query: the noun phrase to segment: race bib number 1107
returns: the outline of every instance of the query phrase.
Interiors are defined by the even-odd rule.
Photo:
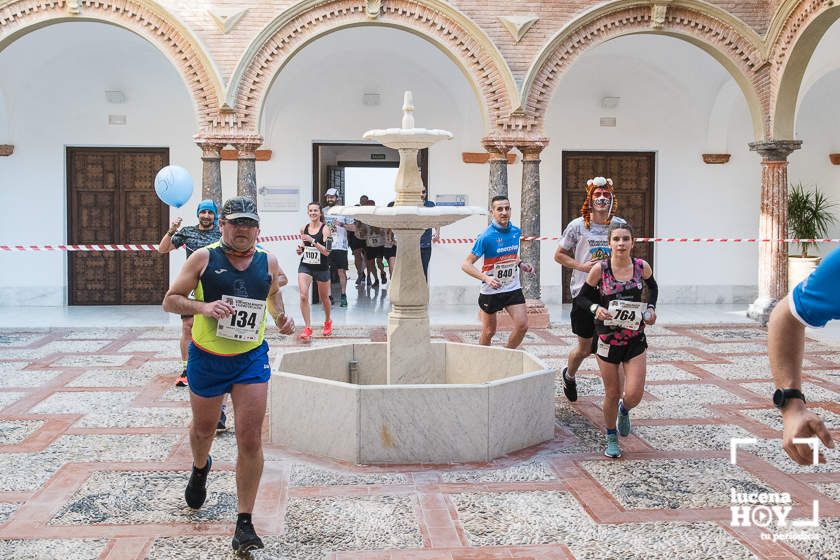
[[[265,313],[265,301],[232,296],[222,296],[222,301],[234,307],[234,314],[218,321],[216,334],[220,337],[240,341],[257,341]]]

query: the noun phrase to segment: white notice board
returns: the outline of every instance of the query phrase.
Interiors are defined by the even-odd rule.
[[[435,204],[439,206],[467,206],[469,202],[468,199],[468,195],[464,194],[439,194],[435,196]]]
[[[258,189],[258,206],[260,211],[287,212],[298,212],[300,204],[300,188],[296,187],[279,187],[263,186]]]

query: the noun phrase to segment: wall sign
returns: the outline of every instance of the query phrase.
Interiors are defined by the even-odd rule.
[[[469,203],[468,195],[464,194],[439,194],[435,196],[435,204],[439,206],[467,206]]]
[[[258,207],[260,211],[287,212],[298,212],[300,204],[300,188],[296,187],[275,187],[263,186],[258,189]]]

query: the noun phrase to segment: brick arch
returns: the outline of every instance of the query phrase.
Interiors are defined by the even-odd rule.
[[[840,6],[832,5],[824,0],[800,0],[785,2],[776,13],[768,34],[768,42],[772,74],[771,123],[772,137],[776,139],[793,139],[794,135],[796,105],[805,72],[815,49],[829,27],[840,18]]]
[[[523,84],[520,103],[524,112],[535,119],[537,128],[542,129],[546,110],[560,78],[580,54],[609,40],[626,35],[644,33],[666,35],[687,41],[704,50],[721,63],[737,82],[745,96],[751,113],[755,137],[760,140],[767,134],[768,96],[762,94],[766,89],[768,72],[761,39],[751,28],[733,16],[713,6],[693,0],[677,0],[669,5],[658,21],[654,22],[652,5],[628,5],[624,0],[620,0],[591,10],[568,24],[552,38],[531,67]]]
[[[280,15],[256,37],[233,73],[225,103],[236,112],[237,125],[245,129],[257,130],[266,95],[274,78],[298,51],[323,35],[345,28],[363,25],[382,25],[411,32],[434,44],[459,66],[476,92],[487,128],[491,131],[502,127],[503,120],[517,108],[518,98],[516,85],[509,68],[496,46],[482,30],[466,16],[442,0],[382,0],[380,11],[373,15],[366,13],[368,5],[378,3],[364,0],[306,0]]]
[[[0,7],[0,51],[20,37],[37,29],[59,23],[80,21],[106,23],[118,26],[139,35],[153,44],[172,64],[181,76],[193,100],[196,118],[199,128],[211,125],[219,110],[219,101],[223,95],[223,88],[219,73],[197,39],[186,26],[165,9],[149,0],[104,0],[74,3],[43,0],[17,0]]]

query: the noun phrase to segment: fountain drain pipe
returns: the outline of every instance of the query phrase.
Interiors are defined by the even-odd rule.
[[[358,361],[356,360],[350,360],[348,364],[349,383],[354,384],[359,384]]]

